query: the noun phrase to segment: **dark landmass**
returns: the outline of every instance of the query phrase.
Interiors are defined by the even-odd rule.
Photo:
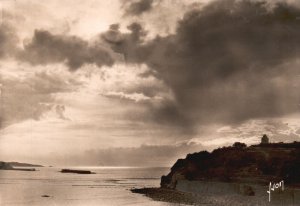
[[[286,184],[296,186],[300,184],[300,142],[288,143],[272,143],[255,145],[248,147],[245,144],[237,142],[232,147],[227,147],[219,148],[211,152],[203,151],[187,155],[185,159],[179,159],[173,166],[169,174],[161,177],[161,187],[174,189],[176,187],[177,181],[181,179],[193,181],[197,180],[231,182],[246,182],[262,184],[284,180]]]
[[[34,168],[14,168],[17,167],[32,167],[35,165],[25,163],[9,162],[4,162],[0,161],[0,170],[9,170],[26,171],[36,171],[36,169]],[[24,165],[22,166],[19,165]],[[40,167],[42,166],[37,166]]]
[[[67,169],[63,169],[62,168],[61,173],[69,173],[84,174],[96,174],[92,172],[87,170],[79,170]]]
[[[12,170],[13,169],[12,165],[11,165],[8,163],[4,162],[0,162],[0,170]]]
[[[44,167],[44,166],[36,164],[23,163],[15,162],[6,162],[9,164],[14,167]]]
[[[270,182],[279,182],[284,180],[285,188],[284,192],[279,191],[272,193],[272,205],[297,205],[300,201],[300,142],[286,143],[263,143],[247,147],[244,143],[236,142],[233,146],[218,148],[211,152],[203,151],[187,155],[185,159],[180,159],[173,165],[169,174],[161,177],[161,188],[150,188],[132,189],[133,193],[143,194],[155,200],[162,201],[196,205],[198,204],[219,205],[269,205],[267,190]]]
[[[14,168],[11,170],[24,171],[36,171],[36,169],[34,168]]]

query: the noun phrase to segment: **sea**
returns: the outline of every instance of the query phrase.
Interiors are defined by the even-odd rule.
[[[159,187],[161,175],[169,173],[169,168],[149,168],[127,167],[68,167],[68,169],[79,169],[90,170],[96,174],[82,174],[60,173],[61,168],[55,167],[42,167],[36,169],[39,171],[24,171],[0,170],[0,206],[9,206],[120,206],[124,205],[129,206],[133,205],[144,206],[172,206],[178,204],[155,201],[143,195],[130,192],[130,188],[155,187]]]

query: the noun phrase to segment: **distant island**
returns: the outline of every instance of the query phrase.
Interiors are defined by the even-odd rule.
[[[14,162],[6,162],[9,164],[14,167],[45,167],[43,165],[33,164],[26,163]]]
[[[0,170],[11,170],[28,171],[35,171],[35,168],[33,167],[43,167],[42,165],[32,164],[27,163],[11,162],[6,162],[0,161]]]
[[[187,155],[185,159],[178,159],[176,163],[172,166],[170,173],[161,177],[161,188],[153,188],[133,189],[132,191],[136,193],[141,193],[158,200],[174,202],[173,199],[185,199],[190,201],[178,201],[182,203],[191,203],[191,198],[194,205],[199,200],[194,195],[190,196],[191,193],[200,195],[202,199],[211,195],[216,195],[220,194],[225,195],[237,195],[243,200],[242,196],[253,196],[253,204],[261,204],[266,201],[268,188],[274,183],[284,183],[285,191],[278,194],[272,193],[273,201],[280,199],[281,203],[287,204],[291,202],[300,204],[300,142],[286,143],[270,143],[268,138],[265,134],[261,140],[260,144],[247,147],[245,143],[235,142],[233,146],[218,148],[211,152],[203,151]]]

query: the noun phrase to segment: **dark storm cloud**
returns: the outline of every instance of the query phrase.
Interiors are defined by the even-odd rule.
[[[193,123],[202,122],[214,122],[237,123],[251,118],[279,116],[299,111],[300,95],[298,91],[300,86],[297,80],[299,73],[299,63],[291,64],[290,67],[285,66],[286,62],[294,62],[300,55],[300,9],[286,3],[276,3],[271,6],[267,2],[224,0],[219,0],[211,3],[199,10],[193,10],[186,13],[183,19],[178,22],[178,26],[175,34],[164,37],[159,36],[149,41],[143,41],[146,33],[140,25],[136,23],[129,33],[120,33],[116,27],[112,35],[108,32],[102,36],[116,52],[123,53],[128,63],[145,63],[153,69],[155,75],[166,83],[173,90],[175,101],[168,102],[163,106],[158,119],[165,119],[171,121],[175,118],[182,118]]]
[[[151,70],[143,75],[146,77],[150,75],[162,80],[171,90],[174,98],[164,100],[159,104],[149,104],[150,112],[149,116],[159,123],[169,123],[182,126],[186,128],[191,127],[198,123],[209,122],[236,123],[252,118],[265,117],[275,117],[299,111],[300,96],[299,69],[300,63],[296,61],[300,54],[300,9],[286,3],[273,3],[271,7],[267,2],[250,1],[220,0],[208,4],[200,9],[194,9],[186,13],[178,23],[175,33],[164,37],[158,36],[151,40],[145,40],[148,34],[140,23],[134,23],[128,26],[129,33],[120,32],[118,24],[111,25],[110,30],[100,35],[102,40],[95,42],[89,42],[75,36],[55,35],[47,31],[37,30],[29,43],[24,46],[24,50],[20,49],[16,58],[34,64],[66,63],[72,71],[86,64],[95,64],[100,67],[104,65],[112,66],[116,60],[114,55],[123,54],[126,62],[130,64],[147,64]],[[0,57],[4,57],[15,53],[16,39],[14,33],[1,26],[0,31]],[[155,93],[150,90],[145,96],[154,97]],[[129,91],[133,93],[142,89],[138,89]]]
[[[75,36],[58,35],[54,35],[47,31],[41,30],[36,30],[32,39],[30,43],[24,46],[24,50],[20,52],[19,57],[21,60],[26,61],[34,65],[39,64],[59,63],[64,62],[68,65],[71,70],[75,70],[79,68],[85,64],[93,63],[100,67],[105,65],[110,66],[114,64],[114,59],[111,52],[106,48],[99,43],[92,44]]]
[[[124,54],[125,60],[126,62],[142,63],[143,58],[139,56],[145,52],[139,53],[140,51],[137,46],[139,46],[142,42],[143,38],[147,35],[147,33],[139,23],[132,23],[126,28],[131,32],[127,34],[124,34],[120,33],[118,24],[115,24],[111,25],[109,30],[101,35],[104,40],[110,44],[115,52]]]
[[[135,1],[129,0],[131,1],[126,0],[123,0],[123,6],[125,10],[125,11],[124,15],[131,16],[138,16],[142,14],[151,10],[153,6],[153,0],[139,0]]]

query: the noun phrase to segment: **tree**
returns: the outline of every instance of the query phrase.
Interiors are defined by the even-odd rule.
[[[245,148],[248,146],[244,143],[239,142],[235,142],[233,145],[233,147],[238,148]]]

